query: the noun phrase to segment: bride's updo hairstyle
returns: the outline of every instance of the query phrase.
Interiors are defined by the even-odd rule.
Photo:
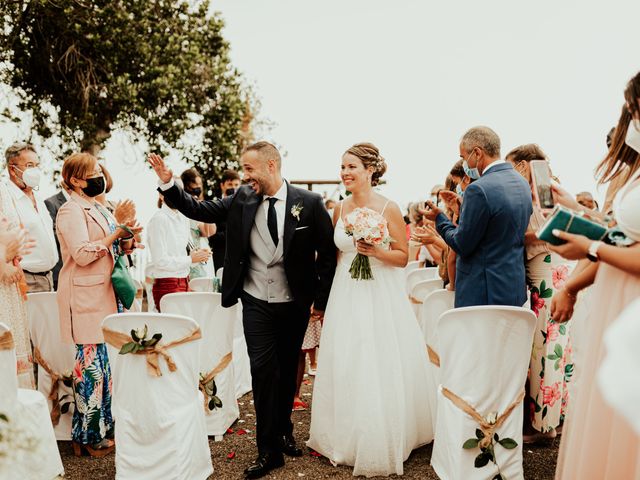
[[[360,159],[365,168],[372,167],[374,168],[371,181],[372,186],[378,185],[381,177],[383,176],[387,169],[386,163],[383,157],[381,156],[377,147],[371,143],[364,142],[355,144],[346,151],[345,154],[350,154]]]

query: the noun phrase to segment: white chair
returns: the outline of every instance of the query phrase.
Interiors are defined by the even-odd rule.
[[[205,375],[226,360],[227,366],[219,373],[215,377],[218,398],[222,401],[222,407],[206,411],[207,434],[221,440],[226,431],[239,418],[239,409],[236,397],[236,386],[232,356],[233,345],[235,324],[234,311],[221,307],[221,295],[217,293],[188,292],[168,294],[161,299],[161,309],[163,313],[172,313],[187,316],[194,319],[200,325],[203,340],[200,351],[199,371]]]
[[[10,451],[10,455],[3,457],[0,461],[0,478],[8,478],[38,480],[51,480],[60,476],[64,475],[64,469],[59,452],[46,400],[39,391],[18,388],[15,348],[10,330],[7,325],[0,323],[0,337],[4,346],[0,346],[0,412],[8,419],[8,427],[15,431],[14,435],[22,439],[20,445]],[[25,440],[33,441],[33,447],[24,446]]]
[[[189,281],[189,287],[192,291],[197,292],[209,292],[213,293],[213,277],[202,277],[200,278],[194,278]]]
[[[438,352],[438,345],[436,328],[438,319],[446,311],[454,308],[455,292],[450,291],[443,289],[438,289],[428,294],[421,305],[419,323],[425,339],[425,344],[435,352]],[[431,415],[433,430],[435,433],[437,417],[438,387],[440,383],[440,368],[431,361],[428,364],[431,370],[429,396],[429,407],[431,411]]]
[[[112,409],[117,426],[115,463],[117,480],[153,480],[161,478],[170,478],[176,480],[205,480],[213,471],[205,424],[204,399],[198,388],[199,380],[199,354],[201,339],[174,346],[167,351],[175,363],[177,370],[170,372],[165,359],[160,357],[158,362],[163,376],[153,376],[149,372],[145,355],[119,354],[117,349],[108,344],[109,356],[113,369],[112,374],[113,386]],[[107,316],[102,323],[103,328],[129,335],[132,329],[139,329],[148,325],[148,338],[157,333],[162,333],[161,345],[186,337],[199,327],[193,319],[177,315],[145,313],[123,313]]]
[[[417,319],[420,320],[420,313],[424,300],[430,293],[443,287],[443,282],[440,278],[434,279],[422,280],[418,282],[413,286],[409,296],[415,314]]]
[[[512,480],[523,479],[522,449],[523,394],[530,357],[536,318],[532,311],[519,307],[495,306],[464,307],[447,311],[440,318],[437,326],[440,363],[441,384],[439,393],[437,423],[431,464],[439,477],[444,480],[472,479],[492,479],[499,473],[496,465],[491,461],[481,468],[474,468],[474,461],[481,452],[477,446],[467,449],[462,448],[466,441],[475,438],[479,423],[453,403],[449,391],[458,396],[484,418],[496,411],[499,418],[511,405],[516,406],[495,431],[501,441],[510,437],[518,444],[509,450],[497,442],[494,447],[495,455],[502,477]]]
[[[50,397],[56,398],[56,414],[52,415],[52,419],[58,418],[57,424],[54,424],[54,429],[57,440],[66,441],[71,440],[71,434],[74,398],[71,386],[64,385],[62,376],[70,376],[73,370],[75,361],[75,347],[71,344],[63,343],[60,336],[60,329],[57,300],[57,294],[53,292],[27,294],[26,304],[29,321],[31,339],[34,347],[34,359],[40,364],[38,368],[38,389],[47,399],[50,412],[54,407],[54,403]],[[49,371],[57,377],[56,384],[52,383],[52,376]],[[71,405],[60,408],[68,403]]]
[[[216,277],[220,279],[221,283],[222,282],[223,274],[223,269],[222,267],[218,269],[217,269],[216,273]]]
[[[419,268],[420,262],[416,260],[414,261],[409,261],[405,267],[404,270],[405,274],[405,278],[411,272]]]
[[[418,268],[412,271],[407,275],[406,280],[406,290],[408,295],[410,294],[414,286],[419,282],[425,280],[429,280],[438,278],[438,267],[429,267],[427,268]]]
[[[240,301],[228,310],[233,310],[233,314],[236,319],[235,323],[234,336],[233,356],[234,370],[236,381],[236,398],[240,398],[252,390],[252,380],[250,367],[250,363],[244,331],[242,317],[242,305]]]

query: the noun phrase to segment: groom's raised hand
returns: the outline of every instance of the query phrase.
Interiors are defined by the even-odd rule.
[[[167,183],[173,178],[172,170],[168,168],[161,157],[157,154],[151,153],[148,157],[148,161],[149,163],[156,173],[158,177],[162,182]]]

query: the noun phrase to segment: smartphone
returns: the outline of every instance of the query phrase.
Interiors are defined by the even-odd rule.
[[[551,188],[551,176],[549,166],[547,160],[533,160],[529,162],[533,187],[534,202],[544,211],[552,210],[555,206]]]

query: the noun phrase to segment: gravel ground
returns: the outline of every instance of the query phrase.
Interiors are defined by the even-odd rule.
[[[210,441],[214,471],[210,479],[243,479],[243,469],[256,457],[255,436],[255,414],[252,403],[252,396],[251,392],[240,399],[240,420],[232,426],[233,433],[228,433],[221,442]],[[323,478],[338,479],[352,479],[352,469],[346,466],[333,467],[327,459],[314,457],[308,454],[300,458],[286,458],[285,467],[275,470],[266,479],[298,479],[302,478],[317,479]],[[73,480],[103,480],[115,478],[114,454],[103,458],[74,457],[70,442],[58,442],[66,473],[66,478]],[[526,447],[524,453],[524,477],[528,480],[552,480],[554,475],[559,443],[557,439],[552,445],[545,447]],[[414,451],[404,465],[404,479],[438,479],[430,464],[431,444]],[[295,427],[295,435],[301,445],[308,435],[310,420],[310,410],[292,413],[292,417]],[[311,381],[307,381],[302,390],[304,400],[310,402],[312,388]],[[243,429],[248,433],[242,434]]]

